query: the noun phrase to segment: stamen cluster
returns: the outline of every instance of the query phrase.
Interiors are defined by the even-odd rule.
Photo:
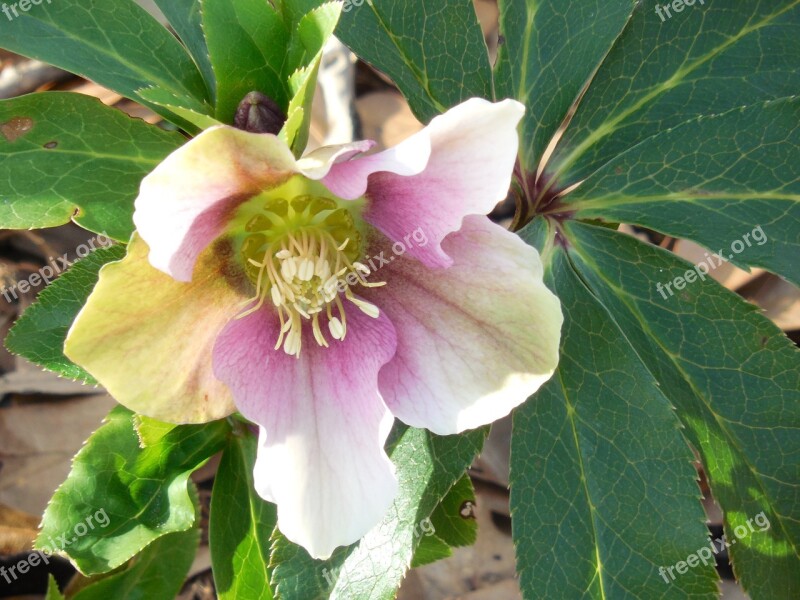
[[[368,283],[369,268],[356,260],[360,249],[360,237],[349,212],[328,198],[304,195],[288,201],[281,198],[270,200],[261,212],[248,222],[245,229],[253,233],[244,240],[242,251],[248,272],[256,287],[255,296],[247,302],[256,303],[237,317],[242,318],[260,309],[268,296],[276,309],[280,320],[280,333],[274,349],[282,347],[287,354],[299,357],[302,344],[302,329],[304,321],[310,321],[315,341],[321,346],[330,347],[320,322],[323,315],[327,323],[327,329],[333,339],[344,340],[347,330],[347,322],[341,295],[369,316],[376,318],[380,312],[376,306],[355,296],[342,275],[354,273],[358,284],[368,287],[378,287],[385,283]]]

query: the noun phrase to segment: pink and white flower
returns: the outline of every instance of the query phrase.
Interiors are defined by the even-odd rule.
[[[517,127],[524,107],[512,100],[494,103],[474,98],[435,118],[425,129],[390,150],[364,155],[374,144],[363,142],[319,149],[298,160],[278,137],[221,126],[209,129],[172,154],[143,181],[134,216],[137,228],[124,259],[103,267],[98,284],[69,332],[65,352],[97,378],[120,403],[140,413],[169,422],[198,423],[240,412],[260,428],[255,480],[259,495],[278,505],[281,532],[317,557],[328,557],[337,546],[353,543],[382,519],[397,493],[396,477],[383,447],[394,419],[441,434],[452,434],[493,422],[524,401],[550,377],[556,367],[562,317],[559,302],[544,285],[538,252],[484,216],[507,194],[518,145]]]

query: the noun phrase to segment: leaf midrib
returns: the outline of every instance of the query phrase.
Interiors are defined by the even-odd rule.
[[[527,19],[524,33],[523,34],[523,55],[520,67],[520,76],[517,93],[518,100],[527,106],[528,92],[526,88],[527,82],[528,63],[530,51],[532,45],[530,41],[533,34],[533,27],[536,15],[540,5],[535,1],[530,5],[526,5],[527,9]]]
[[[156,83],[172,93],[176,93],[180,97],[188,93],[188,98],[194,98],[192,91],[184,87],[184,83],[179,80],[169,83],[165,82],[157,73],[153,74],[140,68],[134,63],[129,62],[123,55],[112,53],[104,46],[99,46],[90,39],[76,36],[72,31],[61,29],[51,21],[26,14],[30,18],[39,22],[54,34],[54,38],[65,38],[78,43],[104,56],[113,60],[127,69],[133,74],[143,78],[145,83]],[[195,65],[185,50],[188,64]],[[203,77],[197,72],[201,82]],[[81,75],[89,76],[85,73],[75,73]],[[205,83],[200,88],[206,89]],[[181,87],[173,87],[176,83]],[[100,28],[95,20],[94,24]],[[131,90],[132,95],[136,90]]]
[[[793,202],[800,202],[800,193],[794,193],[784,194],[780,193],[752,191],[748,193],[729,193],[725,192],[705,194],[685,194],[673,192],[643,196],[607,195],[593,198],[589,198],[567,204],[568,208],[579,211],[611,208],[633,204],[657,202],[679,202],[702,203],[703,201],[750,200],[756,201],[761,200]]]
[[[600,598],[606,599],[604,576],[605,572],[600,554],[599,537],[597,525],[598,517],[596,507],[592,501],[592,497],[588,487],[588,481],[584,464],[584,458],[581,448],[579,436],[575,420],[577,417],[577,412],[574,408],[574,404],[570,402],[569,395],[561,370],[559,368],[558,373],[559,381],[565,401],[568,407],[567,414],[572,432],[577,457],[580,470],[582,484],[587,501],[588,509],[589,510],[594,544],[595,562],[597,577],[599,584]],[[573,269],[571,263],[569,268]]]
[[[85,157],[88,159],[104,159],[119,162],[131,162],[148,166],[154,166],[164,159],[163,158],[153,159],[148,159],[141,157],[101,153],[86,151],[52,149],[54,150],[43,150],[40,148],[29,148],[31,149],[8,153],[0,153],[0,155],[9,158],[14,158],[28,154],[37,153],[42,155],[46,154],[50,154],[54,156],[64,156],[64,155]]]
[[[554,180],[558,180],[586,151],[598,141],[612,134],[616,131],[619,124],[662,93],[666,92],[683,83],[684,78],[703,65],[723,52],[750,33],[764,27],[783,14],[800,4],[800,0],[795,0],[793,3],[766,17],[754,25],[743,27],[737,34],[730,37],[721,44],[702,56],[676,70],[670,78],[658,84],[631,106],[601,124],[596,128],[561,161],[552,176]]]
[[[253,467],[249,464],[244,455],[244,449],[240,444],[236,444],[237,459],[241,464],[245,475],[248,494],[247,499],[251,522],[253,523],[253,530],[255,541],[259,554],[263,559],[261,563],[263,566],[264,579],[267,583],[267,588],[271,598],[270,576],[267,564],[270,559],[270,553],[269,548],[265,549],[258,531],[257,525],[260,521],[257,516],[255,510],[252,493],[254,489],[254,483],[252,479],[252,471]]]
[[[785,539],[792,547],[796,556],[800,558],[800,552],[785,527],[784,522],[785,517],[782,512],[776,509],[774,500],[765,488],[762,482],[762,476],[751,463],[748,455],[742,450],[741,443],[727,425],[727,420],[715,411],[696,385],[693,379],[687,374],[678,360],[679,356],[672,353],[665,347],[660,338],[650,328],[635,304],[629,300],[630,296],[606,277],[604,273],[576,239],[573,235],[569,240],[576,248],[581,247],[581,257],[620,299],[637,319],[641,328],[648,336],[661,350],[680,375],[713,418],[753,475],[764,497],[768,499],[769,505],[775,515],[779,516],[780,527]],[[625,332],[620,329],[621,333],[634,351],[638,353],[633,345],[629,341]]]
[[[430,83],[425,70],[421,71],[416,67],[415,63],[407,54],[406,50],[399,42],[371,0],[369,0],[368,4],[382,28],[397,50],[405,65],[414,76],[420,86],[426,93],[430,102],[439,113],[447,111],[447,107],[441,104],[434,96],[430,88]]]

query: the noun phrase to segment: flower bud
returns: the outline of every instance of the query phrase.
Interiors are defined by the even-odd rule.
[[[247,94],[238,106],[234,119],[235,127],[252,133],[267,133],[278,134],[287,118],[277,103],[267,96],[257,91],[253,91]]]

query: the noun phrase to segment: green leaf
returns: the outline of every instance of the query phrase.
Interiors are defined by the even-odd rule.
[[[194,527],[186,531],[167,534],[154,541],[135,557],[126,568],[84,588],[72,597],[71,600],[169,600],[174,600],[180,591],[194,560],[200,539],[200,530]]]
[[[410,568],[417,568],[452,556],[452,549],[450,545],[435,534],[431,534],[422,537],[414,553]]]
[[[392,599],[420,541],[421,523],[430,516],[482,447],[486,431],[480,430],[457,436],[438,437],[426,431],[398,426],[388,448],[389,455],[396,466],[400,486],[397,499],[384,520],[354,545],[336,550],[328,561],[313,561],[302,548],[289,542],[281,535],[277,535],[272,551],[273,580],[279,597],[284,600],[307,600],[327,598],[365,600]]]
[[[421,522],[421,535],[428,536],[433,533],[449,545],[455,547],[469,546],[475,543],[478,529],[474,514],[474,506],[476,502],[475,492],[471,481],[468,475],[464,475],[451,489],[430,517],[430,522]]]
[[[577,217],[602,218],[645,226],[678,237],[692,239],[717,253],[722,246],[721,257],[747,269],[747,265],[763,267],[800,284],[800,263],[797,259],[797,250],[800,245],[800,137],[800,98],[742,109],[736,109],[720,116],[701,118],[653,137],[608,163],[566,198],[569,210],[577,210]],[[749,237],[756,226],[762,226],[763,237],[756,231],[757,240]]]
[[[283,64],[283,72],[286,79],[298,70],[303,67],[312,65],[318,52],[325,44],[335,26],[342,8],[340,0],[273,0],[272,4],[276,12],[280,15],[289,34],[288,48],[282,49],[286,54]],[[331,24],[326,15],[336,17]],[[305,20],[307,25],[301,25]]]
[[[297,36],[293,43],[295,50],[295,59],[301,63],[289,78],[290,100],[287,112],[288,119],[279,135],[292,149],[296,156],[300,156],[306,147],[311,117],[311,103],[313,99],[317,75],[324,45],[335,29],[341,12],[341,5],[336,2],[329,2],[303,16],[297,26]],[[308,64],[303,66],[308,59]]]
[[[420,541],[413,558],[411,566],[414,568],[435,562],[452,555],[452,548],[475,544],[477,536],[477,522],[474,516],[475,493],[469,475],[464,475],[451,489],[429,518],[421,521],[418,526]]]
[[[36,547],[46,552],[65,554],[82,573],[89,575],[108,572],[123,564],[155,540],[166,534],[190,529],[195,521],[195,504],[188,486],[190,474],[223,446],[229,432],[228,421],[218,421],[203,425],[183,425],[175,428],[155,444],[142,448],[134,424],[134,414],[122,407],[117,407],[109,413],[104,423],[89,439],[74,459],[71,471],[66,481],[58,488],[46,509]]]
[[[549,249],[546,282],[560,298],[565,313],[560,364],[554,377],[514,414],[511,462],[511,500],[512,522],[521,587],[525,598],[717,598],[717,588],[713,557],[668,583],[658,569],[673,565],[708,544],[691,452],[679,431],[679,424],[669,403],[612,318],[577,276],[561,248]]]
[[[136,90],[150,86],[157,86],[179,97],[194,98],[200,101],[208,100],[206,87],[199,71],[179,41],[133,0],[116,0],[112,2],[97,2],[93,0],[57,0],[30,7],[0,29],[0,47],[62,68],[73,73],[84,76],[133,100],[137,100]],[[159,113],[170,118],[161,108],[150,105]]]
[[[88,298],[98,279],[100,268],[108,262],[122,259],[125,254],[124,246],[114,246],[106,248],[99,248],[77,263],[47,286],[39,295],[37,299],[14,324],[5,341],[7,348],[13,353],[24,357],[33,363],[67,378],[95,385],[97,381],[82,368],[70,361],[63,353],[64,342],[72,323]]]
[[[223,454],[214,484],[211,503],[209,540],[216,589],[220,600],[235,600],[241,598],[257,598],[261,600],[271,600],[269,564],[270,556],[270,537],[277,523],[276,506],[265,501],[255,491],[253,474],[256,452],[256,438],[244,429],[240,434],[232,437]]]
[[[554,155],[548,173],[562,182],[578,182],[618,155],[653,135],[702,115],[718,114],[734,108],[791,96],[800,90],[800,0],[715,0],[684,7],[682,11],[662,20],[656,11],[663,3],[653,0],[638,3],[633,16],[600,67]]]
[[[133,424],[139,438],[139,443],[140,447],[145,448],[159,443],[166,435],[179,426],[178,424],[169,423],[161,421],[139,414],[134,414]]]
[[[51,227],[68,222],[78,210],[74,220],[83,227],[126,242],[134,228],[132,220],[133,204],[142,178],[185,141],[181,135],[164,131],[104,105],[94,98],[68,92],[49,92],[0,101],[0,227],[18,229]]]
[[[214,126],[222,124],[210,115],[214,112],[209,106],[196,101],[179,98],[160,88],[146,88],[139,91],[138,95],[141,99],[169,110],[194,128],[185,128],[190,132],[195,133]]]
[[[341,3],[335,2],[279,3],[277,10],[263,0],[247,0],[233,3],[229,0],[204,0],[203,20],[213,64],[216,73],[218,102],[216,116],[220,122],[232,123],[237,107],[248,92],[259,91],[273,99],[285,111],[288,119],[279,135],[298,156],[305,150],[311,115],[310,108],[323,47],[335,28],[341,11]]]
[[[336,35],[360,57],[391,77],[408,101],[415,115],[423,122],[427,122],[436,115],[471,97],[492,98],[492,76],[486,47],[471,0],[440,0],[434,3],[424,0],[362,0],[347,0],[343,5],[343,15]]]
[[[526,104],[526,113],[523,121],[520,154],[523,166],[529,172],[534,172],[548,144],[567,115],[570,108],[629,18],[634,5],[631,0],[500,0],[500,33],[503,37],[503,43],[499,45],[495,74],[496,98],[513,97]]]
[[[201,5],[201,0],[153,0],[161,11],[186,47],[193,58],[205,80],[209,98],[214,102],[216,97],[216,81],[204,33],[202,28]]]
[[[46,595],[44,600],[65,600],[58,587],[58,585],[53,575],[49,573],[48,578],[48,586]]]
[[[303,16],[326,3],[327,0],[273,0],[272,3],[276,11],[280,12],[289,30],[294,30]]]
[[[217,83],[217,105],[216,116],[219,121],[231,124],[238,106],[246,94],[252,91],[258,91],[268,96],[286,110],[289,102],[286,80],[283,67],[289,42],[289,34],[281,18],[266,0],[203,0],[203,24]]]
[[[658,286],[686,273],[693,266],[668,252],[605,228],[570,222],[565,229],[574,266],[601,303],[606,306],[677,411],[688,439],[700,454],[716,501],[723,508],[730,553],[738,577],[753,599],[790,598],[800,595],[800,520],[800,391],[800,372],[797,348],[757,309],[709,278],[695,280],[673,296],[659,293]],[[747,524],[761,514],[768,520],[768,530],[751,532]],[[621,343],[613,349],[616,356],[622,351]]]

